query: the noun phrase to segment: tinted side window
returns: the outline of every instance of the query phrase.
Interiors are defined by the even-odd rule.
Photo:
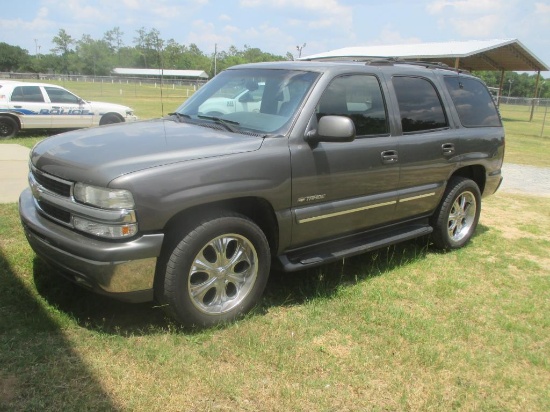
[[[53,87],[44,87],[52,103],[71,103],[78,104],[79,100],[76,96],[65,90]]]
[[[11,101],[16,102],[45,102],[39,86],[19,86],[15,87],[11,96]]]
[[[481,82],[476,79],[446,76],[445,83],[457,110],[462,125],[466,127],[497,126],[501,126],[501,120],[493,100],[487,89]]]
[[[370,75],[351,75],[335,78],[325,91],[317,107],[317,115],[318,119],[326,115],[340,115],[348,117],[354,122],[357,136],[376,135],[385,134],[389,133],[386,111],[382,92],[377,77]]]
[[[414,77],[394,77],[392,80],[397,97],[401,118],[403,133],[428,131],[448,127],[446,116],[438,94],[433,84],[426,79]]]

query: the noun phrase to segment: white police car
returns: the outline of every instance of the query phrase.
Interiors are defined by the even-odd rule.
[[[0,139],[14,137],[20,130],[35,129],[47,129],[80,128],[106,124],[138,120],[131,108],[122,105],[100,102],[86,101],[65,89],[56,85],[48,84],[0,80]]]

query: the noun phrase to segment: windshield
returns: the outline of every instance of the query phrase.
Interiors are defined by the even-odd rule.
[[[283,133],[294,117],[319,74],[318,73],[290,70],[256,69],[230,69],[219,74],[209,82],[178,108],[177,113],[191,119],[203,122],[215,122],[230,125],[231,130],[237,132],[254,132],[262,135],[267,134]]]

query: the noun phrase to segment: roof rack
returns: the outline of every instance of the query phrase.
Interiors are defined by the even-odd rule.
[[[375,57],[377,58],[362,56],[340,56],[336,57],[330,57],[314,59],[309,59],[305,58],[300,60],[305,61],[322,62],[345,63],[361,63],[365,65],[378,66],[390,66],[399,64],[408,65],[414,65],[431,69],[438,69],[447,70],[459,73],[470,73],[468,70],[464,69],[455,68],[441,62],[434,62],[415,60],[407,60],[397,57]]]
[[[399,58],[383,58],[379,59],[367,60],[364,65],[374,65],[378,66],[383,65],[390,65],[401,64],[414,65],[423,67],[431,69],[440,69],[453,71],[461,73],[468,73],[468,71],[463,69],[459,69],[451,67],[444,63],[440,62],[413,61],[411,60],[403,60]]]

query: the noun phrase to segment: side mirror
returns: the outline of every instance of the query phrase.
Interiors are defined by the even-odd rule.
[[[354,140],[356,135],[355,127],[353,122],[350,118],[343,116],[336,116],[328,115],[322,117],[319,121],[317,130],[312,130],[306,134],[305,139],[307,142],[315,144],[319,142],[332,142],[336,143],[341,142],[350,142]]]

